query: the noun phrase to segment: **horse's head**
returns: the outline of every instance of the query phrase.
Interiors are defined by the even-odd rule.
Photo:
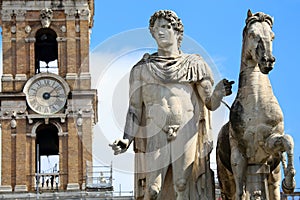
[[[275,63],[275,58],[272,53],[272,42],[274,38],[274,34],[272,30],[273,20],[270,16],[260,12],[253,14],[248,9],[248,15],[246,21],[246,25],[243,32],[243,37],[245,54],[244,55],[246,59],[251,60],[258,64],[259,68],[262,73],[267,74],[273,69],[274,61]]]

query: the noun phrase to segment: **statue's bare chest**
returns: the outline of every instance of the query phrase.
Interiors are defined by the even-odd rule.
[[[192,103],[192,99],[195,94],[194,93],[193,85],[189,83],[181,83],[174,81],[163,81],[159,79],[152,74],[147,70],[143,70],[141,77],[142,91],[142,95],[144,103],[148,104],[157,103],[161,104],[164,100],[171,101],[175,99],[176,99],[176,104],[183,104],[187,105]]]
[[[148,71],[144,71],[141,75],[141,85],[142,83],[141,93],[144,105],[145,105],[146,116],[150,118],[156,118],[159,116],[177,116],[173,119],[175,124],[180,124],[184,123],[193,117],[195,108],[198,102],[192,84],[188,83],[182,83],[174,81],[170,82],[166,82],[159,79],[152,74]]]

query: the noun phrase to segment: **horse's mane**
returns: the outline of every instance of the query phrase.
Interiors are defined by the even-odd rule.
[[[245,22],[246,22],[246,24],[243,31],[243,38],[245,37],[246,31],[250,26],[251,25],[256,22],[266,22],[270,25],[271,29],[273,25],[273,18],[270,16],[262,12],[258,12],[250,16],[248,16]]]

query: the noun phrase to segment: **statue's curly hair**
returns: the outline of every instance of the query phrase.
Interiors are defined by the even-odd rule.
[[[150,32],[152,35],[153,37],[153,29],[155,21],[159,18],[163,18],[170,22],[174,30],[178,31],[179,35],[178,42],[177,40],[178,45],[178,49],[180,46],[183,38],[183,34],[184,30],[183,24],[181,20],[174,11],[168,10],[158,10],[160,11],[156,11],[151,17],[149,21],[149,28]]]

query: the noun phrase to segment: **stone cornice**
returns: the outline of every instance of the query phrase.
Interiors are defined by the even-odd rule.
[[[1,13],[1,17],[2,21],[10,21],[13,14],[16,15],[16,20],[21,21],[25,19],[26,11],[39,11],[43,9],[48,8],[52,9],[53,11],[58,10],[65,10],[68,19],[72,19],[76,16],[79,16],[81,20],[89,20],[89,26],[91,27],[93,26],[94,6],[94,0],[80,1],[75,1],[69,0],[65,0],[61,5],[61,1],[49,1],[51,0],[45,1],[5,1],[1,0],[0,3]]]

